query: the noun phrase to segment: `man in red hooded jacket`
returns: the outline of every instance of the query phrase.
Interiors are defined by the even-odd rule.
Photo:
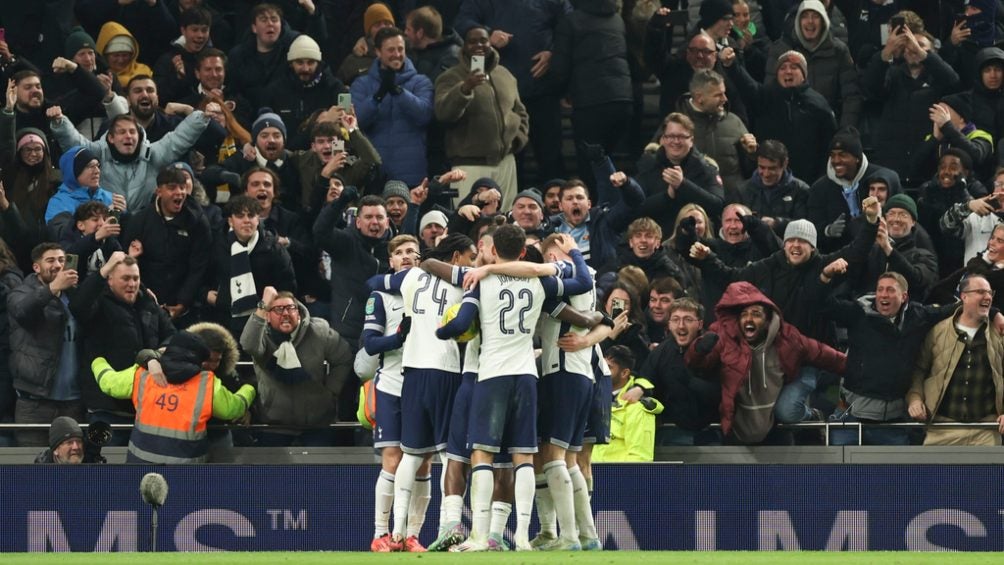
[[[782,387],[796,378],[805,364],[839,374],[844,372],[846,355],[818,341],[804,336],[792,325],[783,321],[780,309],[753,285],[744,281],[729,284],[716,307],[716,320],[702,337],[692,343],[685,357],[688,366],[710,374],[719,373],[722,388],[720,410],[722,430],[728,442],[754,444],[763,442],[774,426],[773,408]]]

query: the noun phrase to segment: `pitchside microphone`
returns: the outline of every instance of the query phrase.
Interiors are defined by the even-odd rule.
[[[163,505],[166,500],[168,492],[168,484],[162,475],[155,473],[147,473],[142,479],[140,485],[140,492],[145,503],[152,505],[151,534],[150,551],[156,551],[156,535],[158,524],[158,508]]]

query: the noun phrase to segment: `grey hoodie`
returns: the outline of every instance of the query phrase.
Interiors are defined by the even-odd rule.
[[[818,0],[805,0],[798,8],[794,22],[794,33],[800,43],[807,51],[812,52],[816,50],[819,46],[823,44],[830,34],[830,21],[825,6]],[[816,42],[812,43],[806,40],[802,33],[800,22],[802,14],[809,9],[816,12],[822,17],[823,27]]]
[[[781,325],[780,315],[775,311],[769,323],[767,334],[763,342],[753,347],[750,375],[745,387],[740,388],[735,399],[736,411],[733,419],[732,432],[737,440],[745,444],[753,444],[761,442],[767,436],[774,424],[773,412],[776,401],[785,382],[783,373],[776,349],[773,344]]]

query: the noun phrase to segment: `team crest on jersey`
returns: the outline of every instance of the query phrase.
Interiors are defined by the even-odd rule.
[[[375,311],[375,298],[370,297],[367,302],[365,308],[365,315],[372,315]]]

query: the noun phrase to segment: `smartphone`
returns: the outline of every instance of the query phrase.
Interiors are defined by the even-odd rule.
[[[477,72],[479,71],[483,73],[485,72],[485,57],[480,55],[471,55],[471,72]]]
[[[118,224],[119,222],[119,218],[114,215],[109,215],[106,220],[107,225],[108,224]]]
[[[345,141],[342,139],[334,139],[332,142],[332,151],[345,151]]]
[[[0,41],[6,42],[5,33],[5,28],[1,27],[0,28]]]
[[[65,257],[64,269],[76,271],[77,270],[79,257],[75,254],[66,254]]]
[[[894,32],[899,33],[903,32],[901,28],[905,27],[905,18],[900,15],[895,15],[890,18],[889,23],[889,28]]]
[[[352,106],[351,93],[340,93],[338,96],[338,104],[341,108],[347,112],[351,112]]]
[[[626,304],[624,299],[620,298],[613,298],[611,301],[611,317],[615,319],[626,310]]]
[[[109,208],[108,215],[108,221],[111,223],[118,223],[122,215],[122,211],[118,209],[114,208]],[[110,221],[114,218],[114,222]]]

